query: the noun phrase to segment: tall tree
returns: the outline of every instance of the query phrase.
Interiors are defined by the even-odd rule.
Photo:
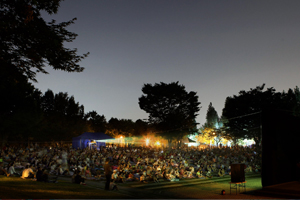
[[[210,104],[209,104],[206,116],[206,121],[207,127],[212,128],[217,128],[219,127],[218,123],[219,121],[219,117],[216,110],[215,109],[212,105],[211,101]]]
[[[32,84],[27,82],[27,78],[18,72],[18,77],[11,76],[11,71],[15,71],[15,69],[4,69],[0,74],[0,93],[2,94],[0,106],[0,141],[5,142],[11,140],[18,141],[27,141],[31,134],[38,132],[38,127],[40,123],[43,118],[42,111],[40,108],[40,104],[41,92],[35,88]]]
[[[250,91],[240,91],[238,96],[228,97],[226,99],[225,106],[223,109],[223,115],[226,120],[225,121],[224,125],[226,129],[226,133],[234,139],[254,139],[256,144],[260,144],[261,140],[261,117],[260,112],[265,108],[283,108],[285,107],[283,102],[281,93],[276,92],[274,88],[268,88],[264,91],[265,84],[264,84],[253,89],[251,87]]]
[[[143,94],[139,99],[139,104],[140,108],[149,114],[149,123],[154,124],[156,128],[160,135],[167,139],[169,144],[175,139],[180,140],[186,135],[193,131],[196,125],[195,123],[195,119],[198,114],[197,113],[200,109],[198,99],[196,92],[188,92],[185,90],[185,86],[181,85],[177,82],[173,82],[168,84],[161,82],[160,84],[156,83],[155,85],[149,84],[145,84],[142,89]]]
[[[129,119],[123,119],[111,118],[108,122],[108,127],[106,131],[106,133],[114,137],[120,137],[118,136],[128,137],[132,137],[134,132],[135,125],[133,121]]]
[[[49,14],[56,14],[58,10],[61,0],[1,0],[0,5],[0,49],[1,53],[0,58],[0,63],[2,68],[15,68],[13,72],[16,77],[19,72],[23,74],[30,79],[36,81],[35,77],[37,72],[47,73],[44,66],[50,66],[57,70],[61,70],[69,72],[81,72],[85,68],[78,66],[80,61],[88,55],[77,55],[77,49],[71,49],[64,47],[65,42],[71,42],[76,38],[77,34],[68,31],[66,27],[74,23],[76,18],[66,22],[56,23],[54,19],[48,23],[41,17],[41,12],[43,11]]]
[[[149,130],[149,127],[147,122],[143,121],[140,119],[139,119],[135,121],[134,130],[134,131],[133,135],[135,136],[139,136],[146,135]]]
[[[219,118],[218,114],[214,107],[213,108],[211,101],[210,104],[209,104],[206,116],[206,123],[202,126],[200,135],[201,134],[203,134],[202,138],[206,137],[207,138],[211,141],[215,141],[215,142],[217,145],[218,146],[221,141],[222,143],[224,132],[222,129],[223,124],[221,118]]]
[[[84,106],[76,102],[73,96],[69,97],[67,93],[60,92],[54,95],[52,91],[48,90],[41,98],[42,99],[41,106],[44,112],[43,131],[43,135],[38,138],[41,140],[65,140],[69,141],[72,137],[80,135],[83,132],[87,130],[86,120],[84,117]]]
[[[57,23],[53,20],[47,23],[41,16],[41,12],[45,12],[49,14],[56,14],[58,10],[61,0],[0,0],[0,61],[1,71],[0,90],[5,97],[0,109],[0,120],[3,124],[1,124],[1,134],[6,136],[1,138],[5,138],[12,134],[16,140],[16,132],[23,140],[30,135],[37,133],[41,135],[53,127],[49,123],[49,129],[45,129],[44,119],[39,108],[46,108],[47,104],[40,105],[40,98],[41,94],[28,82],[29,80],[36,81],[35,77],[37,72],[47,73],[44,67],[49,66],[56,70],[61,70],[69,72],[82,72],[84,68],[77,64],[89,54],[77,55],[77,49],[69,49],[64,46],[66,42],[71,42],[76,38],[77,34],[68,31],[66,28],[75,22],[75,18],[66,22]],[[48,109],[45,116],[54,110],[54,104],[48,104]],[[42,131],[37,131],[39,126]],[[61,127],[67,126],[63,123]],[[48,96],[50,101],[52,96]],[[72,105],[71,101],[68,106]],[[69,110],[73,108],[69,107]]]
[[[106,119],[104,115],[100,115],[95,111],[90,111],[92,112],[88,112],[85,116],[85,120],[86,119],[89,126],[89,129],[94,132],[105,132],[107,128],[107,123]]]
[[[291,110],[295,116],[300,116],[300,91],[298,86],[297,86],[293,89],[289,89],[287,93],[284,90],[282,93],[282,101],[285,102],[281,106],[282,109]]]

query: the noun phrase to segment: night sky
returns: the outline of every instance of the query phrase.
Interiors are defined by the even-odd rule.
[[[66,92],[85,107],[85,113],[94,110],[108,120],[112,117],[123,119],[148,119],[148,114],[139,108],[138,99],[142,94],[141,89],[145,83],[155,84],[161,82],[169,83],[178,81],[185,86],[187,91],[196,91],[202,106],[197,121],[200,125],[204,124],[208,106],[211,101],[220,116],[227,96],[237,95],[240,90],[249,90],[266,82],[266,88],[273,87],[279,92],[300,86],[300,0],[218,0],[104,0],[65,0],[56,15],[43,15],[46,20],[56,19],[57,22],[66,21],[76,17],[77,21],[67,29],[79,35],[74,42],[65,44],[69,48],[78,48],[79,55],[90,51],[89,56],[79,64],[86,69],[81,73],[70,73],[48,69],[49,75],[38,74],[35,86],[44,92],[49,88],[55,93]]]

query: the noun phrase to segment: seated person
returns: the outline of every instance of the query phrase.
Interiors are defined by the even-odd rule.
[[[97,171],[100,169],[94,165],[91,165],[90,170],[92,176],[97,176]]]
[[[212,170],[211,165],[207,165],[207,171],[211,171]]]
[[[191,170],[191,173],[194,173],[194,167],[190,166],[189,169],[190,172]]]
[[[7,177],[11,175],[5,170],[3,166],[3,162],[0,162],[0,175],[4,175],[4,173]]]
[[[134,175],[130,172],[129,171],[128,177],[126,181],[134,181],[135,180]]]
[[[199,178],[203,178],[204,177],[203,174],[202,170],[198,169],[198,171],[196,173],[196,177]]]
[[[188,174],[187,178],[194,178],[193,173],[191,171],[187,171],[188,173],[186,174]]]
[[[153,179],[152,174],[152,168],[149,166],[148,166],[146,171],[146,175],[148,180],[152,180]]]
[[[42,167],[38,167],[38,169],[36,173],[36,177],[37,181],[43,182],[44,180],[42,178],[43,172],[41,168]]]
[[[110,184],[109,188],[110,187],[109,189],[111,190],[115,190],[115,188],[118,192],[118,188],[116,184],[111,180]]]
[[[19,176],[21,175],[19,174],[15,171],[14,164],[12,163],[10,163],[8,168],[8,172],[10,175]]]
[[[140,175],[137,170],[136,172],[135,170],[134,176],[136,180],[140,180]]]
[[[181,177],[180,178],[180,174],[177,168],[174,172],[175,177],[176,179],[180,179]]]
[[[74,182],[77,184],[86,185],[85,182],[85,180],[81,175],[80,171],[76,171],[76,174],[74,178]]]
[[[146,182],[145,177],[143,173],[140,177],[140,182],[145,183],[147,183],[147,180]]]
[[[159,181],[159,177],[158,173],[154,173],[156,174],[153,174],[153,181],[157,183],[161,182]]]
[[[212,178],[213,177],[211,171],[207,171],[206,176],[206,178]]]
[[[94,176],[96,180],[100,180],[100,179],[102,175],[101,176],[101,171],[100,170],[96,170],[96,174]]]
[[[118,176],[117,171],[118,170],[113,170],[113,172],[111,176],[111,179],[114,183],[116,181]]]
[[[119,173],[117,179],[116,183],[117,182],[124,183],[126,182],[125,171],[124,173],[123,171]]]
[[[220,168],[218,172],[218,176],[220,177],[224,177],[225,174],[225,170],[221,168]]]
[[[90,178],[92,177],[92,175],[89,167],[87,165],[87,169],[85,171],[85,177]]]
[[[248,172],[252,172],[252,166],[250,165],[249,164],[245,170],[246,174]]]
[[[62,164],[59,164],[56,170],[56,174],[61,176],[64,175],[64,171],[61,165]]]
[[[172,181],[176,181],[176,178],[174,174],[173,173],[169,173],[169,180]]]
[[[21,178],[24,179],[34,178],[35,174],[34,174],[33,170],[32,170],[30,165],[27,165],[23,171],[22,174]]]
[[[23,169],[24,167],[21,163],[19,159],[20,158],[16,158],[15,162],[14,163],[14,168],[18,168]]]
[[[255,172],[260,172],[261,168],[260,165],[257,164],[255,167]]]
[[[185,178],[183,179],[188,178],[188,171],[184,171],[183,176],[182,174],[182,178]]]
[[[214,172],[218,171],[217,170],[216,164],[213,164],[211,170]]]

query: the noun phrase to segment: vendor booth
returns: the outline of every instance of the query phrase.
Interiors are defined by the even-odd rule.
[[[83,149],[88,147],[91,148],[98,148],[101,146],[105,146],[105,143],[115,140],[114,138],[103,133],[98,133],[86,132],[81,135],[77,137],[72,138],[72,147],[77,149],[78,148]]]

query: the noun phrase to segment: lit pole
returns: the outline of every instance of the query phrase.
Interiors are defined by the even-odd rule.
[[[210,150],[211,148],[211,137],[210,139]],[[214,135],[215,135],[215,132],[211,133]]]

